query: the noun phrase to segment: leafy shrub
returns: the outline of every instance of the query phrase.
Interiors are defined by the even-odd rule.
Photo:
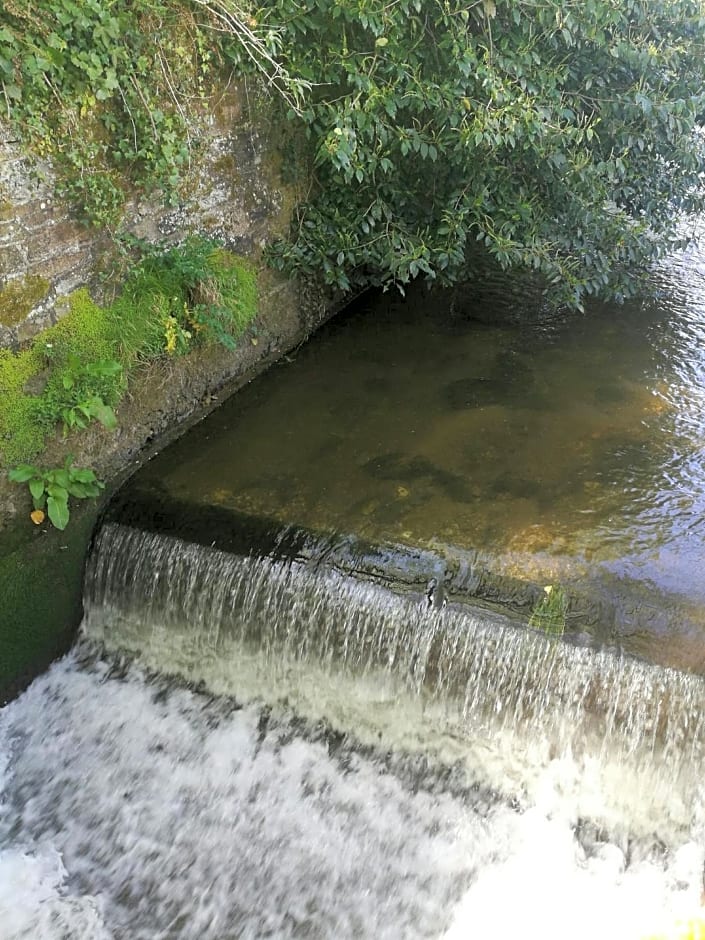
[[[283,25],[281,61],[292,75],[305,77],[314,88],[302,112],[289,111],[293,126],[306,137],[316,185],[296,216],[290,240],[279,243],[272,258],[285,271],[314,271],[342,290],[373,283],[403,285],[418,276],[448,284],[472,277],[477,257],[489,254],[502,269],[514,268],[551,284],[557,300],[580,308],[589,295],[620,298],[634,292],[642,268],[684,237],[679,215],[705,208],[705,137],[701,131],[705,112],[705,13],[699,0],[483,0],[470,4],[456,0],[316,0],[265,0],[259,17],[274,28]]]

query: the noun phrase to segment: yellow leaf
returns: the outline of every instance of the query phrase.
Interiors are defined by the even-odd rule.
[[[45,519],[45,513],[40,509],[36,509],[30,513],[30,517],[35,525],[39,525],[43,523]]]

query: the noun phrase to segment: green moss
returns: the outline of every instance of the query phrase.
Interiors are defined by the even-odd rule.
[[[44,331],[38,339],[38,343],[46,350],[49,359],[60,362],[70,355],[76,355],[82,362],[88,362],[111,358],[115,351],[115,329],[106,310],[95,303],[86,289],[80,289],[68,297],[69,313],[60,319],[56,325]]]
[[[8,350],[0,350],[0,458],[3,464],[9,465],[33,457],[41,450],[44,440],[44,433],[39,420],[40,406],[39,398],[25,391],[28,382],[40,374],[42,362],[33,348],[16,354]]]
[[[84,561],[89,540],[100,508],[97,503],[86,502],[72,512],[71,528],[64,533],[54,529],[12,529],[3,534],[2,547],[11,546],[7,553],[0,554],[0,705],[23,688],[54,659],[68,650],[81,618],[81,592]]]
[[[104,310],[93,302],[87,291],[81,290],[69,297],[69,311],[57,324],[38,335],[29,348],[16,353],[0,349],[0,464],[9,467],[21,462],[31,461],[43,448],[46,436],[54,430],[63,400],[68,395],[62,384],[67,361],[73,356],[84,364],[113,358],[116,347],[114,328]],[[106,396],[106,389],[96,388],[93,393]],[[41,385],[44,372],[43,387],[34,389],[34,385]],[[119,396],[113,395],[113,404]]]
[[[0,324],[7,326],[12,326],[22,321],[40,302],[46,298],[50,288],[50,282],[41,276],[31,275],[20,279],[11,281],[0,290]]]
[[[78,290],[68,298],[68,310],[58,323],[35,337],[30,348],[17,353],[0,350],[0,465],[8,468],[20,462],[30,462],[41,452],[46,438],[65,418],[66,411],[97,395],[105,405],[116,406],[125,389],[128,375],[138,361],[151,360],[187,350],[193,345],[218,342],[230,348],[257,314],[257,282],[255,269],[244,260],[207,239],[194,236],[180,246],[167,249],[141,245],[143,256],[134,266],[119,297],[106,308],[95,303],[86,289]],[[122,373],[101,373],[86,367],[115,361],[123,365]]]

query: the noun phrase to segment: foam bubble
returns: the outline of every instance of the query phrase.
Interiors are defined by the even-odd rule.
[[[98,900],[89,896],[71,896],[65,885],[67,874],[60,855],[55,849],[47,848],[27,852],[15,846],[0,853],[0,936],[6,940],[109,940],[112,936],[105,927]]]

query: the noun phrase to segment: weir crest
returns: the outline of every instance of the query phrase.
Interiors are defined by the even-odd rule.
[[[531,792],[538,769],[566,755],[576,760],[586,780],[599,777],[603,803],[592,803],[587,785],[581,812],[603,825],[665,836],[688,827],[699,792],[699,772],[705,753],[705,680],[610,651],[583,648],[517,625],[489,610],[430,605],[425,595],[400,595],[373,581],[356,579],[320,563],[237,555],[163,535],[109,522],[96,540],[86,577],[84,634],[110,650],[130,653],[148,668],[204,684],[210,691],[292,707],[311,719],[322,719],[366,742],[425,752],[440,763],[461,763],[469,778],[519,798]]]

